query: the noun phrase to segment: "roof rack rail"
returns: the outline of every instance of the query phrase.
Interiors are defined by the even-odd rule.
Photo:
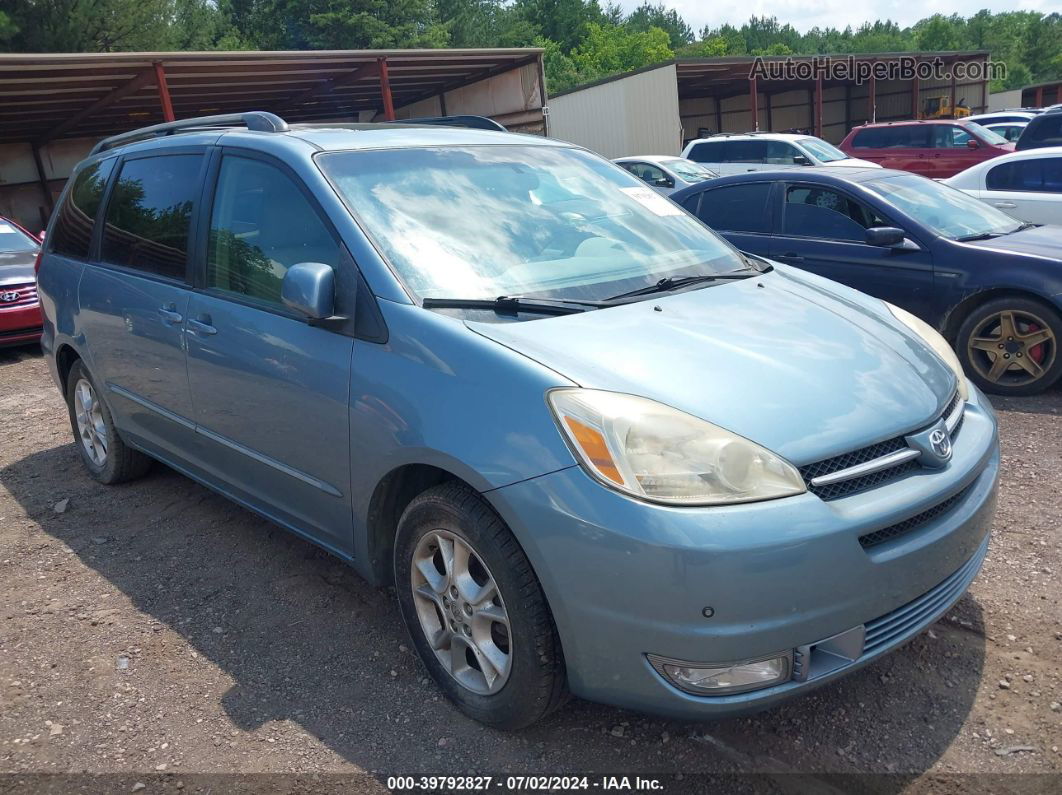
[[[404,119],[397,119],[392,123],[405,124],[420,124],[446,126],[453,126],[504,132],[509,131],[498,122],[487,117],[476,115],[452,115],[454,116],[427,117]]]
[[[267,132],[283,132],[289,129],[287,122],[275,114],[264,111],[253,111],[249,112],[208,116],[184,119],[141,128],[105,138],[97,143],[91,151],[90,155],[129,143],[186,131],[243,126],[249,130]]]

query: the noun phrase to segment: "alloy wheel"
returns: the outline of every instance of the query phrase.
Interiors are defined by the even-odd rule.
[[[92,463],[100,467],[105,465],[107,457],[107,428],[103,417],[101,404],[91,383],[83,377],[77,382],[74,392],[74,408],[79,438],[85,452]]]
[[[414,552],[411,570],[411,584],[417,616],[424,635],[444,669],[463,686],[477,694],[490,695],[498,692],[508,680],[512,664],[512,651],[509,617],[496,581],[483,560],[467,540],[447,530],[437,529],[427,533],[420,539]]]
[[[1032,384],[1041,378],[1050,370],[1057,354],[1057,340],[1049,325],[1042,319],[1027,311],[1005,310],[986,317],[967,340],[969,359],[981,377],[992,383],[1012,387]]]

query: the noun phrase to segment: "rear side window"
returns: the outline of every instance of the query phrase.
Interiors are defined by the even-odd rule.
[[[1062,157],[1057,158],[1041,158],[1013,161],[993,167],[986,176],[986,187],[990,190],[1035,192],[1062,192]]]
[[[716,163],[723,162],[722,157],[722,142],[705,143],[695,144],[688,155],[689,159],[698,162],[705,162]]]
[[[740,141],[729,141],[724,144],[724,162],[733,163],[766,163],[768,155],[768,142],[761,140],[742,140]]]
[[[101,258],[108,262],[175,279],[185,279],[189,233],[193,209],[200,186],[201,154],[181,154],[142,158],[125,162],[112,191],[106,213]]]
[[[720,231],[729,231],[763,233],[770,231],[767,215],[767,206],[771,183],[749,183],[723,187],[702,193],[699,207],[697,213],[698,217],[711,228]]]
[[[1056,112],[1040,117],[1034,120],[1027,126],[1020,139],[1024,145],[1035,144],[1039,146],[1049,146],[1062,145],[1062,112]]]
[[[207,285],[218,290],[281,305],[281,282],[288,268],[300,262],[320,262],[336,268],[339,262],[339,246],[319,216],[296,184],[284,173],[274,166],[259,160],[227,155],[222,161],[212,213],[207,262]]]
[[[95,218],[100,206],[104,189],[115,163],[115,159],[111,158],[91,165],[79,172],[57,213],[56,221],[49,237],[50,250],[61,255],[84,259],[89,255]]]
[[[932,125],[909,125],[872,128],[858,131],[853,141],[853,148],[875,149],[880,148],[929,148],[931,144]]]

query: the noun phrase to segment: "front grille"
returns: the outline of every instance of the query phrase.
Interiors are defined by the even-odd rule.
[[[0,286],[0,296],[13,293],[17,295],[14,300],[0,300],[0,310],[28,306],[36,304],[38,300],[36,285],[32,283],[27,284],[7,286]]]
[[[960,569],[925,594],[897,609],[865,624],[864,656],[888,646],[940,616],[959,598],[977,573],[988,549],[988,537],[986,537],[977,551]]]
[[[812,480],[898,452],[910,449],[904,435],[893,438],[856,450],[803,466],[798,469],[810,492],[824,500],[831,500],[857,493],[896,480],[921,469],[916,459],[903,462],[885,470],[829,484],[813,485]],[[949,416],[962,399],[956,391],[936,421]],[[962,423],[961,415],[958,423],[951,435],[953,442]]]
[[[903,521],[859,537],[859,542],[864,549],[869,549],[911,532],[936,519],[947,513],[969,493],[970,485],[945,500],[930,508]]]

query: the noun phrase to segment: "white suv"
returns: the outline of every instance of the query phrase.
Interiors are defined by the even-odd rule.
[[[682,157],[701,163],[722,176],[760,170],[802,166],[881,167],[869,161],[851,157],[832,145],[816,137],[802,134],[769,133],[722,134],[690,141],[681,153]]]

